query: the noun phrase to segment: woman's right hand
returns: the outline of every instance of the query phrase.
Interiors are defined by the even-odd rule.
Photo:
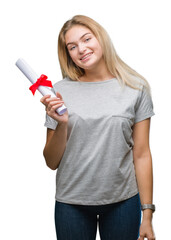
[[[50,95],[46,95],[41,98],[40,101],[45,105],[47,114],[52,118],[58,122],[60,124],[64,123],[68,123],[68,111],[66,111],[63,115],[59,115],[56,111],[57,108],[61,107],[64,103],[64,102],[60,93],[58,91],[56,94],[57,98],[51,98],[51,96]]]

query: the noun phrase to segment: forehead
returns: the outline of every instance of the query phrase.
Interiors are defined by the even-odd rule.
[[[91,30],[89,28],[79,25],[77,25],[72,27],[66,32],[65,36],[65,40],[66,44],[69,42],[74,42],[79,40],[85,33],[89,33],[93,34]]]

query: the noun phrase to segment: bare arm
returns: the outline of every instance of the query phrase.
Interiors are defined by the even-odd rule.
[[[57,169],[62,157],[66,147],[67,137],[68,114],[68,110],[62,115],[61,116],[56,113],[56,109],[60,107],[64,102],[60,93],[58,92],[57,94],[57,98],[51,98],[49,94],[45,96],[40,100],[46,107],[46,111],[49,116],[58,122],[57,126],[55,130],[47,129],[47,138],[43,153],[48,167],[52,169],[52,170],[56,170]]]
[[[46,162],[47,166],[53,170],[55,170],[57,169],[61,159],[65,150],[67,139],[67,123],[60,123],[62,124],[58,124],[55,130],[47,129],[47,139],[45,147],[43,152]]]
[[[133,137],[134,143],[133,152],[133,156],[137,181],[140,196],[141,204],[152,204],[153,202],[153,179],[152,158],[149,143],[150,120],[150,119],[151,118],[149,118],[137,123],[133,126]],[[143,219],[142,224],[140,230],[140,237],[141,235],[145,237],[153,236],[154,238],[154,233],[152,229],[152,210],[148,209],[147,209],[143,211]],[[155,239],[153,238],[148,238],[151,239]]]

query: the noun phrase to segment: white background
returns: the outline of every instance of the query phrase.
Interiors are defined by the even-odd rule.
[[[47,168],[42,153],[46,137],[46,128],[44,127],[45,113],[44,107],[39,100],[41,96],[38,91],[34,97],[29,90],[30,83],[14,64],[19,57],[24,58],[38,74],[46,74],[53,83],[62,79],[57,56],[57,38],[60,30],[65,21],[77,14],[87,15],[100,23],[108,32],[120,57],[129,65],[146,78],[151,85],[155,116],[151,120],[150,143],[154,168],[154,201],[157,209],[154,215],[153,224],[158,240],[168,239],[170,235],[170,204],[171,200],[170,191],[170,176],[171,158],[170,153],[171,115],[170,111],[171,95],[170,71],[171,41],[170,28],[171,18],[169,0],[142,0],[130,0],[96,1],[88,0],[84,1],[78,0],[62,1],[48,0],[6,0],[0,7],[1,38],[0,53],[1,78],[0,83],[1,122],[0,181],[0,239],[7,240],[13,239],[22,240],[32,239],[51,240],[56,240],[54,220],[55,172]]]

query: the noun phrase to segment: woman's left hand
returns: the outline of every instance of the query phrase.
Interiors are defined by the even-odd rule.
[[[140,238],[139,236],[138,240],[145,240],[146,237],[148,240],[154,240],[156,239],[154,233],[152,225],[152,221],[148,220],[142,220],[142,222],[140,228]]]

